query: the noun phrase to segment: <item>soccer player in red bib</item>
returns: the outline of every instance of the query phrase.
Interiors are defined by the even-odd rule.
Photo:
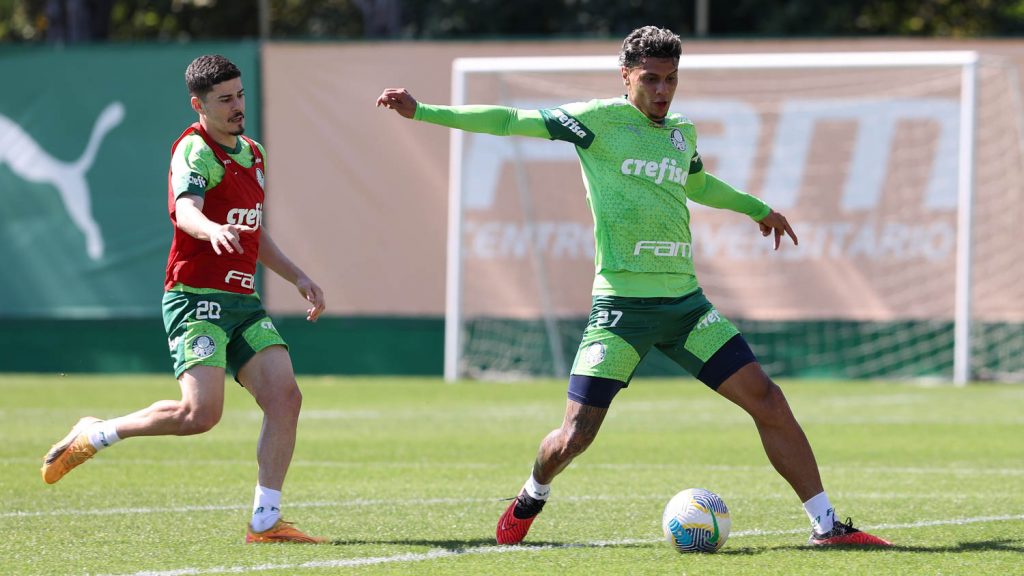
[[[281,491],[293,452],[302,397],[296,381],[287,346],[264,309],[254,283],[257,262],[294,284],[309,304],[307,320],[315,322],[326,306],[322,289],[283,253],[262,225],[267,165],[264,148],[244,135],[245,97],[240,70],[224,56],[206,55],[193,60],[185,74],[191,105],[200,119],[186,129],[172,146],[168,186],[168,210],[175,229],[166,270],[163,316],[175,373],[181,389],[181,400],[161,400],[139,411],[112,420],[84,417],[45,456],[41,475],[51,485],[94,454],[120,440],[134,436],[189,435],[206,432],[218,423],[223,412],[225,374],[230,369],[238,383],[251,393],[264,414],[257,450],[258,474],[252,518],[246,530],[245,542],[321,543],[324,539],[308,536],[280,517]]]

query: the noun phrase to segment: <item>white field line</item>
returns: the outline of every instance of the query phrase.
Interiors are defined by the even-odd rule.
[[[557,545],[523,546],[488,546],[449,550],[433,550],[422,553],[406,553],[389,556],[383,556],[317,561],[293,564],[263,564],[248,566],[194,567],[160,571],[141,571],[119,576],[197,576],[209,574],[243,574],[275,570],[298,570],[355,567],[381,564],[421,562],[435,559],[474,554],[513,553],[528,553],[551,550],[602,547],[658,543],[662,539],[623,539],[610,541]],[[987,522],[1024,520],[1024,515],[1010,515],[925,521],[902,524],[882,524],[869,528],[892,530],[951,525],[962,525]],[[731,538],[807,533],[807,528],[799,529],[766,531],[762,530],[741,531],[731,534]]]
[[[1024,476],[1024,468],[975,468],[973,463],[958,466],[954,465],[942,467],[892,467],[855,464],[843,465],[819,465],[820,469],[826,471],[859,472],[900,475],[913,474],[951,476]],[[302,460],[292,460],[291,468],[362,468],[385,469],[417,469],[442,468],[446,470],[459,469],[506,469],[506,464],[471,462],[435,462],[385,461],[381,462]],[[574,465],[573,470],[588,468],[608,470],[626,469],[742,471],[776,473],[769,465],[746,465],[678,463],[582,463]],[[253,464],[253,459],[234,459],[184,460],[133,458],[120,463],[96,462],[90,466],[101,465],[157,465],[175,468],[193,466],[218,466],[231,467]],[[14,464],[39,463],[39,458],[19,457],[0,458],[0,465]]]
[[[244,503],[234,505],[188,505],[169,507],[124,507],[81,509],[59,509],[28,511],[8,511],[0,512],[0,518],[13,520],[43,517],[72,517],[191,513],[204,512],[243,511],[250,510]],[[497,498],[437,498],[381,499],[353,498],[352,499],[298,502],[287,502],[287,508],[339,508],[387,506],[462,505],[497,504],[503,501]],[[665,494],[633,494],[627,497],[620,495],[560,496],[558,501],[574,503],[612,500],[620,501],[626,498],[632,501],[661,501]],[[887,493],[856,493],[836,492],[847,498],[855,497],[865,499],[934,499],[947,497],[943,494],[916,493],[912,494]],[[781,493],[777,498],[790,498]]]
[[[42,511],[22,512],[17,511],[0,513],[0,518],[13,518],[51,516],[96,516],[150,514],[207,512],[214,511],[240,511],[250,509],[244,505],[200,505],[198,506],[152,507],[137,507]],[[288,502],[287,508],[319,508],[361,506],[399,505],[405,504],[412,506],[418,505],[445,504],[453,505],[483,503],[497,503],[500,499],[472,499],[438,498],[436,499],[412,499],[404,500],[386,499],[356,499],[336,501],[310,502]],[[585,499],[597,499],[597,497]]]
[[[158,514],[233,511],[249,511],[247,505],[195,505],[193,506],[158,507],[135,507],[59,510],[0,512],[0,519],[11,519],[41,517],[100,516],[148,514]],[[334,501],[292,502],[287,503],[287,508],[334,508],[379,506],[386,505],[390,506],[455,505],[480,504],[499,504],[505,506],[501,499],[493,498],[363,499],[358,498]],[[562,497],[559,501],[580,502],[610,500],[622,501],[623,496],[576,496]],[[632,495],[629,500],[660,500],[665,497],[662,493],[657,495]]]

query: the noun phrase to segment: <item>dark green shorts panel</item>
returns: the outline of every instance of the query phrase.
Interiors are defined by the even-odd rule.
[[[257,351],[272,345],[287,346],[267,315],[257,294],[247,295],[207,290],[195,292],[172,290],[163,295],[163,317],[176,378],[192,366],[205,365],[226,368],[235,374]]]
[[[246,325],[241,326],[235,331],[241,333],[241,337],[233,338],[228,345],[228,368],[233,374],[237,374],[244,365],[259,351],[273,345],[287,346],[269,317],[265,315],[261,318],[255,318]]]
[[[696,377],[705,362],[733,336],[740,333],[731,323],[717,312],[701,291],[701,289],[680,298],[636,298],[595,295],[589,320],[573,365],[572,373],[612,379],[628,383],[639,363],[652,347],[656,347]]]
[[[730,340],[739,333],[738,329],[715,309],[711,307],[699,320],[685,337],[657,345],[662,352],[693,375],[698,376],[703,368],[705,363]]]

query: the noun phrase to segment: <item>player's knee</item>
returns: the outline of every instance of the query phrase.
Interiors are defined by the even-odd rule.
[[[302,406],[303,396],[296,382],[293,380],[290,385],[285,389],[284,396],[283,405],[288,414],[292,415],[297,418]]]
[[[759,392],[754,405],[755,409],[753,415],[759,422],[766,424],[782,424],[792,419],[791,411],[782,389],[770,379],[765,378],[765,382]]]
[[[200,434],[208,431],[215,427],[219,422],[222,412],[219,408],[186,406],[181,411],[179,419],[180,424],[179,429],[179,435],[191,435]]]
[[[266,415],[273,418],[289,418],[297,420],[301,408],[303,397],[296,381],[292,380],[286,385],[275,388],[271,394],[260,402],[261,407]]]

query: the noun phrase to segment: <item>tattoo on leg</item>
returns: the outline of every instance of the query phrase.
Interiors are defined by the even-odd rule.
[[[594,440],[608,409],[584,405],[571,401],[568,405],[562,426],[548,434],[543,441],[533,466],[533,476],[541,483],[548,483],[566,467],[578,455],[587,449]]]
[[[569,442],[569,450],[573,455],[577,455],[587,449],[595,438],[607,412],[607,409],[585,405],[581,405],[573,422],[573,427]]]

